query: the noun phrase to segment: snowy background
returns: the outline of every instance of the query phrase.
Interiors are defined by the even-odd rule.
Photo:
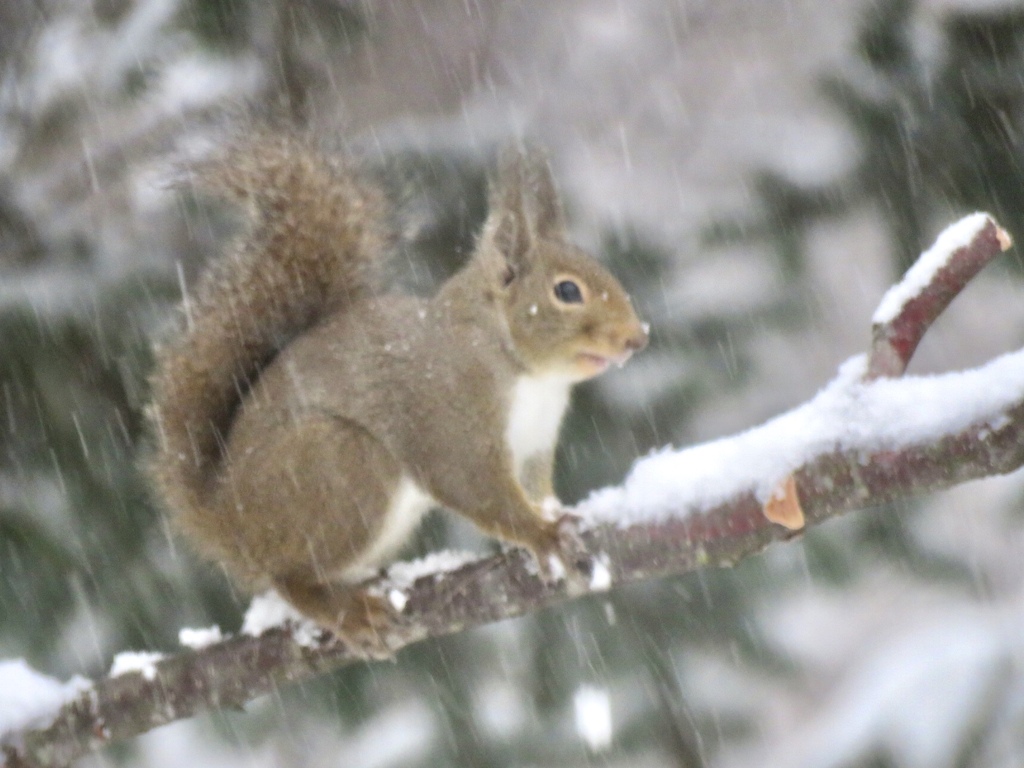
[[[689,445],[751,427],[813,396],[848,358],[867,349],[871,316],[886,289],[945,224],[974,209],[989,210],[1024,241],[1024,4],[994,0],[564,0],[560,2],[275,0],[8,0],[0,6],[0,659],[19,659],[60,680],[105,674],[121,651],[174,652],[181,627],[239,629],[246,600],[166,529],[136,471],[150,342],[165,328],[172,304],[225,234],[218,214],[166,189],[173,158],[200,153],[243,111],[282,115],[356,149],[384,169],[401,201],[412,285],[423,289],[455,266],[480,220],[485,165],[503,139],[526,134],[548,147],[577,238],[620,274],[653,327],[652,346],[628,366],[578,393],[559,464],[559,489],[567,501],[622,478],[636,456],[662,444]],[[929,499],[857,513],[728,570],[659,581],[407,650],[396,663],[354,668],[255,702],[247,709],[169,726],[84,763],[154,766],[746,766],[913,768],[1024,765],[1024,483],[1016,476],[968,485]],[[1024,344],[1020,258],[1012,251],[970,286],[925,339],[910,372],[948,371],[975,365]],[[437,517],[418,546],[487,549],[467,526]],[[34,678],[13,660],[4,668],[28,690]],[[0,708],[22,706],[14,686],[0,693]]]

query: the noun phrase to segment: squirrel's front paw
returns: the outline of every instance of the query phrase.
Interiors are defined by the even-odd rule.
[[[539,506],[540,511],[543,519],[554,522],[557,522],[561,516],[565,514],[563,505],[556,496],[551,495],[543,498]]]

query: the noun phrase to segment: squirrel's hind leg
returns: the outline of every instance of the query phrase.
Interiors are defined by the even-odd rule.
[[[377,659],[392,658],[393,650],[389,642],[389,634],[399,619],[385,600],[343,583],[325,583],[316,581],[310,573],[274,579],[273,583],[278,592],[301,613],[330,631],[358,656],[365,658]]]
[[[250,579],[254,584],[298,573],[312,573],[312,580],[327,583],[362,563],[385,527],[389,506],[401,483],[401,469],[381,443],[356,424],[344,419],[316,413],[301,415],[285,424],[262,430],[243,423],[230,444],[230,461],[220,494],[221,528],[218,532],[226,550],[258,577]]]
[[[358,424],[328,413],[304,413],[281,425],[261,430],[243,422],[231,445],[231,465],[224,484],[222,508],[237,523],[226,534],[234,562],[244,563],[254,584],[269,582],[301,613],[338,636],[362,656],[390,656],[381,630],[397,621],[388,604],[363,594],[351,585],[378,565],[367,561],[386,528],[390,506],[401,485],[401,468],[382,444]]]

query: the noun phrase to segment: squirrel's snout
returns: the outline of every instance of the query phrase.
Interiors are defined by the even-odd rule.
[[[638,352],[645,348],[649,341],[649,326],[645,323],[640,323],[635,331],[630,336],[625,339],[624,346],[629,350],[633,352]]]
[[[625,344],[626,348],[636,352],[645,348],[648,343],[648,335],[645,333],[640,333],[626,339]]]
[[[622,367],[631,358],[633,354],[645,348],[649,341],[649,326],[645,323],[637,323],[636,327],[627,331],[621,335],[616,335],[612,343],[614,347],[623,350],[618,354],[614,355],[610,358],[618,367]]]

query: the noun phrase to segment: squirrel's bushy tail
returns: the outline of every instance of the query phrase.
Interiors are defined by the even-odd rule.
[[[250,218],[245,233],[207,271],[194,294],[183,302],[185,329],[180,336],[157,351],[150,416],[158,443],[147,467],[164,502],[186,523],[190,513],[199,513],[221,461],[224,443],[238,404],[261,371],[292,338],[351,301],[377,290],[381,259],[391,245],[390,217],[384,194],[374,184],[295,137],[259,137],[235,144],[218,156],[189,170],[198,190],[235,200],[245,205]]]

